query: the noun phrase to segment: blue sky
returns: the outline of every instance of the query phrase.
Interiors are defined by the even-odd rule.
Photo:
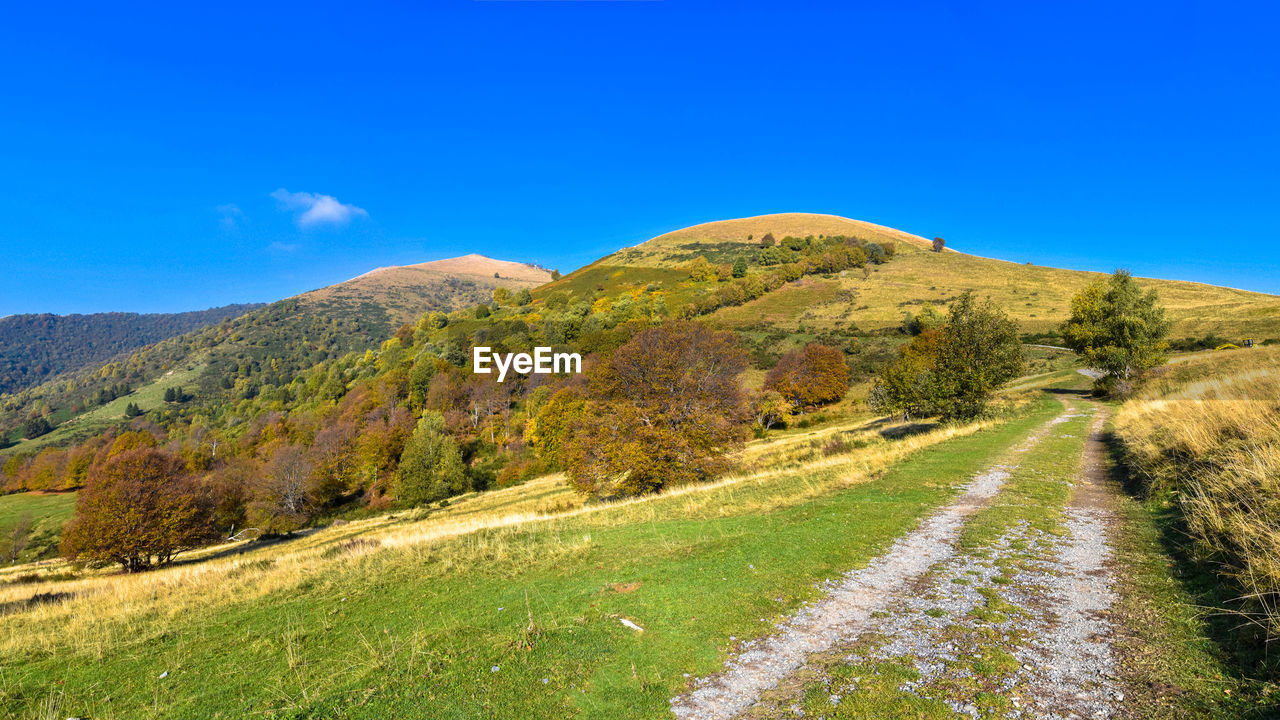
[[[180,311],[233,302],[275,300],[376,268],[475,252],[571,270],[617,248],[695,222],[779,211],[833,212],[946,239],[956,249],[1009,260],[1202,281],[1280,294],[1280,63],[1273,47],[1279,12],[1266,3],[1142,3],[544,2],[457,1],[373,4],[279,3],[24,4],[7,8],[0,34],[0,241],[7,272],[0,286],[0,315],[19,312]]]

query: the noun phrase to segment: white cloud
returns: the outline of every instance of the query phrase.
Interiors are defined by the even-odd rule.
[[[216,209],[220,216],[219,222],[222,228],[227,231],[236,231],[245,219],[244,213],[234,202],[229,204],[219,205]]]
[[[296,223],[304,229],[323,225],[340,226],[348,224],[354,217],[368,217],[368,211],[354,205],[342,203],[332,196],[305,192],[290,192],[282,188],[271,193],[271,197],[275,198],[283,208],[297,212]]]

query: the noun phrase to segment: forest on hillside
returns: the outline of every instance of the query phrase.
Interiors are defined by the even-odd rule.
[[[0,394],[11,393],[40,384],[55,376],[89,366],[102,364],[121,354],[231,318],[236,317],[261,307],[260,304],[233,304],[205,310],[179,313],[140,313],[117,312],[63,315],[47,314],[21,314],[0,318]]]

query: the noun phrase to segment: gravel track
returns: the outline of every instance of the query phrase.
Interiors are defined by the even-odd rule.
[[[698,681],[694,690],[671,701],[672,712],[682,720],[719,720],[735,717],[759,701],[760,695],[803,666],[810,654],[824,652],[855,638],[867,630],[873,615],[899,601],[909,591],[912,583],[956,554],[955,541],[967,518],[990,501],[998,492],[1014,467],[1007,464],[1035,446],[1053,427],[1080,414],[1069,411],[1050,421],[1010,452],[1005,464],[1000,464],[972,478],[956,501],[931,516],[863,568],[847,572],[840,581],[829,583],[829,593],[778,626],[778,633],[749,643],[741,653],[727,662],[724,672]]]

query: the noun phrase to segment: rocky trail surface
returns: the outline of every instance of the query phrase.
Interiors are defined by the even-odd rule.
[[[868,564],[826,584],[826,595],[779,625],[775,633],[746,645],[718,674],[696,681],[691,691],[671,701],[672,712],[683,720],[813,717],[839,718],[886,717],[1112,718],[1123,699],[1115,684],[1109,609],[1114,601],[1109,562],[1109,486],[1104,478],[1101,440],[1102,414],[1095,404],[1072,398],[1067,409],[963,486],[958,496]]]

